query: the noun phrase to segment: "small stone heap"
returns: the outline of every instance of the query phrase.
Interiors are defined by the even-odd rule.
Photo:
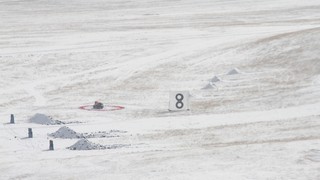
[[[64,126],[60,128],[55,132],[48,135],[54,138],[71,139],[79,138],[83,138],[84,137],[83,134],[75,132],[75,131],[65,126]]]

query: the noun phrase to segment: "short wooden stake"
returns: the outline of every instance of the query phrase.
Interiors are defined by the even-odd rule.
[[[49,143],[49,150],[54,150],[53,140],[50,140]]]
[[[15,123],[14,118],[14,114],[11,114],[11,116],[10,123],[13,124]]]
[[[28,128],[28,138],[33,138],[33,135],[32,128]]]

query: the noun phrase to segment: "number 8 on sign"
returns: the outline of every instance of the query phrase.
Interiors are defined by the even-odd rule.
[[[189,110],[189,92],[187,91],[171,91],[169,95],[169,110],[172,111],[180,111]]]
[[[176,103],[176,108],[181,109],[182,109],[184,105],[182,101],[184,98],[183,94],[179,93],[180,94],[177,94],[175,98],[176,98],[177,102]]]

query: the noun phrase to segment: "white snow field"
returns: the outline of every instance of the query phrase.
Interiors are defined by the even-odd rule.
[[[241,180],[320,180],[320,0],[314,0],[147,0],[132,1],[118,0],[0,0],[0,180],[37,179],[41,180],[74,179],[133,179],[159,179],[186,180],[190,179]],[[190,111],[168,111],[169,91],[190,91]],[[90,111],[79,109],[79,106],[92,105],[97,99],[107,106],[124,106],[123,110],[107,111]],[[89,140],[59,136],[48,136],[65,126],[77,133],[91,135]],[[49,123],[40,117],[49,117],[61,123]],[[54,151],[49,151],[49,139],[54,141]],[[10,124],[10,114],[15,114],[15,124]],[[33,129],[33,138],[28,138],[28,127]],[[41,114],[33,124],[29,118]]]

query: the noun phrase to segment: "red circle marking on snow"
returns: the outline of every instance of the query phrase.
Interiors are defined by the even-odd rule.
[[[112,111],[121,110],[125,108],[121,106],[112,106],[108,105],[103,107],[105,108],[101,109],[95,109],[94,110],[93,105],[83,105],[85,106],[80,106],[79,109],[90,111]]]

